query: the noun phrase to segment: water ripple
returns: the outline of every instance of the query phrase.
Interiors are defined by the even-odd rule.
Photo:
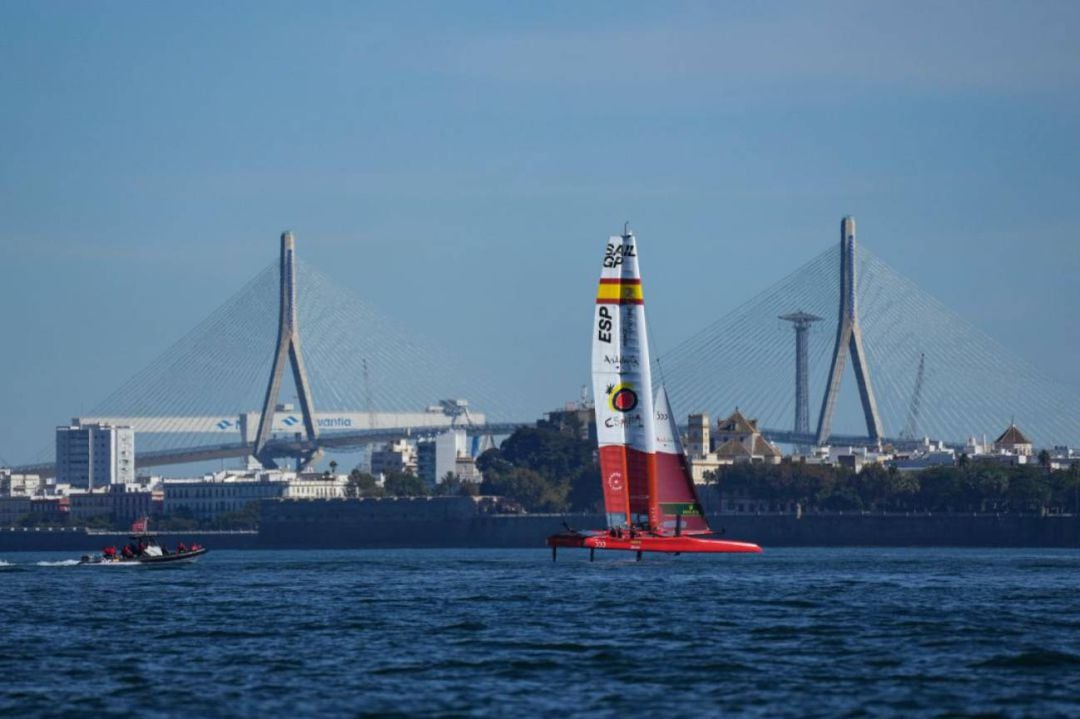
[[[774,549],[759,557],[602,558],[593,564],[569,551],[554,565],[543,550],[398,550],[335,552],[214,552],[201,563],[173,572],[69,571],[71,557],[44,554],[7,557],[0,566],[5,601],[0,603],[0,714],[175,717],[352,716],[561,716],[620,717],[645,713],[672,716],[1015,716],[1080,714],[1080,552],[1018,550]]]

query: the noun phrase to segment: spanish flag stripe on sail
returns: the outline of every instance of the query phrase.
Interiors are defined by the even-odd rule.
[[[596,298],[597,304],[643,304],[643,293],[640,279],[634,280],[605,279],[600,282]]]

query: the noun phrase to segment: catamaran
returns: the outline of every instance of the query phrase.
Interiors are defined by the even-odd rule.
[[[583,531],[571,530],[547,538],[554,561],[559,547],[588,548],[592,560],[596,549],[634,551],[640,561],[643,552],[760,553],[762,548],[752,543],[719,539],[709,525],[690,473],[678,430],[664,387],[653,396],[649,350],[636,239],[626,226],[622,235],[609,238],[605,250],[596,301],[592,338],[592,378],[602,486],[608,529]]]

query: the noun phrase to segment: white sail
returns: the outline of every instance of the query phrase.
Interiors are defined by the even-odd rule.
[[[656,394],[654,405],[656,420],[655,424],[656,436],[656,451],[669,454],[682,455],[684,454],[681,438],[678,432],[677,425],[671,409],[665,387],[662,384]]]
[[[606,244],[595,309],[592,347],[593,391],[602,476],[609,526],[622,526],[628,522],[645,524],[651,522],[650,487],[656,440],[649,352],[636,238],[628,233],[622,236],[610,237]]]

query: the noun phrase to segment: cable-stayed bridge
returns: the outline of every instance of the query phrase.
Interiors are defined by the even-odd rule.
[[[840,241],[768,288],[660,356],[673,406],[725,415],[737,406],[756,418],[772,440],[804,446],[823,443],[865,445],[884,440],[899,444],[926,436],[961,445],[967,437],[1003,431],[1014,420],[1039,447],[1080,443],[1080,392],[1053,379],[956,314],[866,248],[856,247],[854,221],[844,218]],[[842,378],[857,390],[865,433],[840,435],[832,430]],[[853,366],[854,378],[844,378],[846,366]]]
[[[998,431],[1014,420],[1041,446],[1080,442],[1077,392],[1056,382],[951,311],[869,251],[855,246],[854,221],[844,218],[840,242],[659,357],[675,410],[725,415],[737,406],[758,419],[769,439],[790,444],[873,444],[929,436],[959,444],[968,436]],[[309,465],[325,450],[349,449],[402,437],[432,435],[458,426],[473,434],[500,435],[532,421],[528,399],[490,379],[484,368],[467,366],[374,311],[352,292],[296,258],[294,241],[288,232],[282,238],[281,257],[79,421],[133,425],[138,435],[137,465],[143,468],[241,456],[268,467],[285,458]],[[839,434],[833,431],[844,382],[856,389],[865,433]],[[51,456],[19,470],[52,473]],[[851,365],[854,383],[843,378]]]
[[[345,450],[406,436],[421,437],[459,428],[473,435],[506,435],[522,424],[512,418],[527,416],[524,399],[486,379],[486,372],[464,365],[450,353],[415,336],[383,316],[349,290],[298,259],[292,233],[284,233],[279,261],[265,268],[209,316],[77,422],[131,425],[138,433],[136,463],[140,468],[240,457],[271,468],[283,459],[295,460],[301,467],[312,464],[324,449]],[[49,475],[55,470],[51,455],[21,469]]]

